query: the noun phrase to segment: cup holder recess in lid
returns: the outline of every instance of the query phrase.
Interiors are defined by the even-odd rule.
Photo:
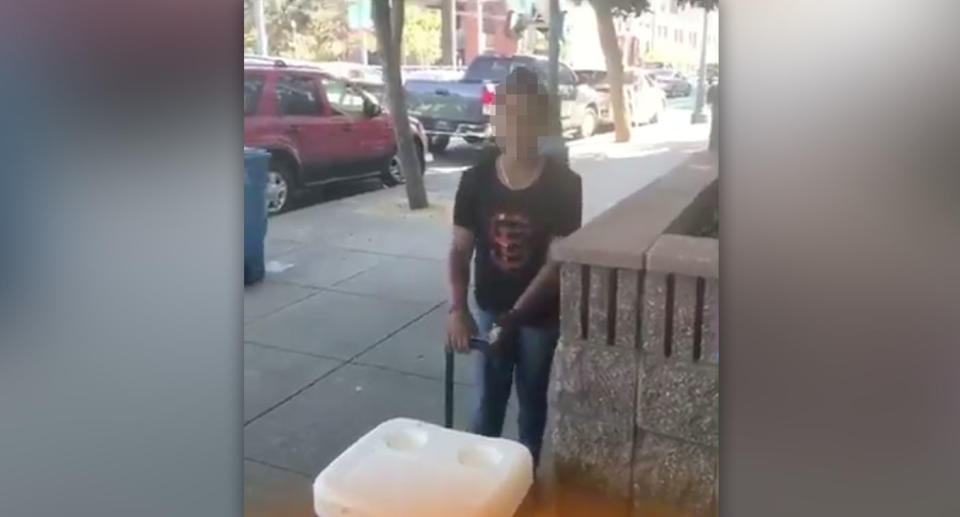
[[[489,468],[498,465],[503,459],[503,453],[493,447],[486,445],[473,445],[462,448],[458,453],[458,460],[460,464],[468,467],[479,468]]]
[[[386,445],[391,449],[399,451],[411,451],[416,450],[424,446],[428,440],[428,433],[423,429],[411,427],[406,429],[396,430],[388,434],[385,439]]]

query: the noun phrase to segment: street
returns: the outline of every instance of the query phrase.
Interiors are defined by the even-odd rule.
[[[312,479],[347,446],[371,428],[395,415],[442,422],[443,337],[446,292],[444,261],[448,247],[453,199],[461,171],[475,161],[480,150],[458,142],[428,164],[425,180],[431,207],[415,212],[408,211],[403,187],[382,188],[377,181],[333,188],[318,199],[306,199],[301,208],[270,218],[266,241],[267,273],[265,281],[244,290],[244,498],[246,515],[312,515]],[[582,176],[584,189],[584,223],[682,162],[691,152],[705,148],[710,124],[689,125],[692,100],[674,100],[661,123],[633,128],[631,142],[615,144],[611,132],[568,142],[572,168]],[[456,428],[465,428],[476,393],[469,356],[459,356],[456,365]],[[516,437],[516,407],[511,400],[505,436]]]

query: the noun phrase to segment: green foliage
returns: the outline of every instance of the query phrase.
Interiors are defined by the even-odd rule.
[[[346,0],[264,0],[264,10],[270,54],[294,58],[318,60],[339,60],[345,58],[352,42],[358,44],[358,38],[350,39],[350,33],[346,24]],[[253,51],[256,47],[256,32],[253,14],[253,1],[244,0],[244,41],[245,51]]]
[[[429,9],[410,4],[405,6],[405,15],[402,46],[406,59],[406,64],[432,64],[441,58],[441,14],[439,9]]]
[[[376,40],[372,33],[362,35],[349,29],[347,25],[347,0],[263,0],[270,54],[279,56],[319,61],[331,61],[344,60],[352,56],[350,50],[358,48],[364,36],[368,50],[376,48]],[[440,59],[441,18],[439,10],[407,5],[403,35],[403,48],[407,64],[431,64]],[[244,52],[254,53],[257,47],[256,32],[252,0],[244,0]]]
[[[614,15],[620,17],[626,17],[632,15],[641,15],[645,12],[650,11],[650,0],[590,0],[591,4],[596,8],[600,8],[604,6],[609,6]],[[708,10],[716,9],[719,5],[719,0],[677,0],[680,6],[687,6],[705,8]]]
[[[628,17],[632,15],[641,15],[645,12],[650,10],[649,0],[589,0],[590,4],[597,10],[604,9],[609,9],[615,17]]]

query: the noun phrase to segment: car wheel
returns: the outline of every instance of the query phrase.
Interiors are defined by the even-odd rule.
[[[595,109],[591,107],[588,107],[585,112],[580,127],[580,133],[581,137],[586,138],[591,136],[595,133],[597,124],[597,113]]]
[[[661,122],[663,118],[663,115],[666,109],[666,104],[665,100],[653,115],[648,123],[655,124]]]
[[[385,167],[381,171],[381,181],[387,186],[393,186],[404,183],[405,181],[400,164],[399,153],[398,153],[393,156]]]
[[[286,162],[278,160],[272,160],[268,172],[266,191],[267,211],[270,215],[282,213],[290,208],[293,189],[293,175],[290,167]]]
[[[450,137],[446,135],[438,135],[429,137],[428,142],[428,148],[431,153],[440,153],[444,152],[447,147],[449,143]]]
[[[399,153],[397,153],[391,159],[387,165],[382,171],[381,178],[382,182],[387,186],[393,186],[405,183],[406,179],[402,171],[399,159]],[[425,160],[422,146],[419,142],[414,141],[415,149],[421,172],[425,170]]]

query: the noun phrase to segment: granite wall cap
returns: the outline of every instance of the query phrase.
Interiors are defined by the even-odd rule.
[[[694,237],[670,234],[664,234],[659,237],[647,252],[646,265],[647,269],[652,271],[708,278],[719,278],[719,239],[704,237]]]
[[[612,268],[645,269],[645,253],[661,234],[670,229],[681,231],[677,224],[688,219],[689,214],[700,213],[693,205],[709,203],[705,192],[715,187],[718,175],[715,158],[698,153],[665,175],[624,199],[571,235],[552,246],[551,255],[554,260],[603,266]]]

